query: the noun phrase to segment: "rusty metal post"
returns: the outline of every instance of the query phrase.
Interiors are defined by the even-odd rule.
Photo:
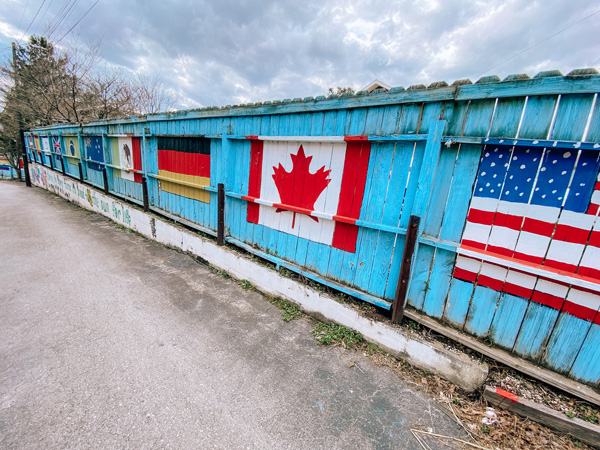
[[[143,200],[143,208],[145,212],[149,212],[149,202],[148,191],[147,180],[145,176],[143,176],[142,179]]]
[[[218,183],[218,217],[217,240],[217,245],[224,245],[224,221],[225,199],[225,191],[223,183]]]
[[[103,177],[104,192],[105,194],[109,194],[108,177],[106,167],[104,167],[102,171]]]
[[[411,269],[412,259],[416,244],[420,220],[420,217],[416,216],[411,216],[409,222],[405,243],[399,278],[394,300],[392,306],[392,322],[397,323],[401,322],[403,315]]]
[[[78,163],[79,173],[79,179],[82,184],[84,181],[83,171],[82,167],[82,163],[80,162]]]

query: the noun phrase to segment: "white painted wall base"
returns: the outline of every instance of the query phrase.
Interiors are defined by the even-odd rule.
[[[155,241],[189,252],[206,260],[212,265],[227,272],[236,278],[249,280],[257,289],[274,296],[279,296],[296,303],[307,313],[325,318],[360,332],[366,340],[375,343],[397,357],[405,360],[414,366],[431,371],[468,391],[472,391],[483,385],[488,373],[487,365],[479,363],[465,355],[452,353],[435,343],[425,342],[404,332],[402,328],[365,318],[349,306],[339,303],[330,297],[294,280],[281,276],[278,272],[257,263],[223,246],[217,246],[215,241],[204,238],[167,220],[105,195],[99,191],[37,164],[32,164],[30,170],[33,183],[87,209],[101,214],[126,227],[130,228]]]

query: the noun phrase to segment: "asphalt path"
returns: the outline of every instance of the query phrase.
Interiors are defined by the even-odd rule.
[[[354,351],[320,347],[310,334],[315,323],[305,317],[284,323],[280,311],[258,293],[246,291],[188,255],[163,246],[119,227],[104,217],[89,212],[39,188],[27,188],[20,182],[0,182],[0,449],[104,448],[249,449],[295,448],[300,449],[422,449],[409,430],[415,427],[465,439],[464,431],[432,401],[385,368],[373,366],[367,358]],[[431,448],[450,448],[429,440]]]

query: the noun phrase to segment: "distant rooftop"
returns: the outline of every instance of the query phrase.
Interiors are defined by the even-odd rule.
[[[390,90],[392,87],[376,79],[362,89],[360,90],[369,92],[370,93],[377,90],[379,92],[386,92]]]

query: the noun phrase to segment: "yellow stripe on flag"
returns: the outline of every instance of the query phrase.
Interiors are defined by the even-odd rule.
[[[161,170],[159,170],[158,176],[187,183],[185,185],[161,179],[160,184],[162,192],[163,191],[193,199],[206,203],[210,203],[210,192],[202,189],[204,187],[210,186],[210,178],[197,176],[187,175]],[[190,187],[189,184],[195,185]]]

